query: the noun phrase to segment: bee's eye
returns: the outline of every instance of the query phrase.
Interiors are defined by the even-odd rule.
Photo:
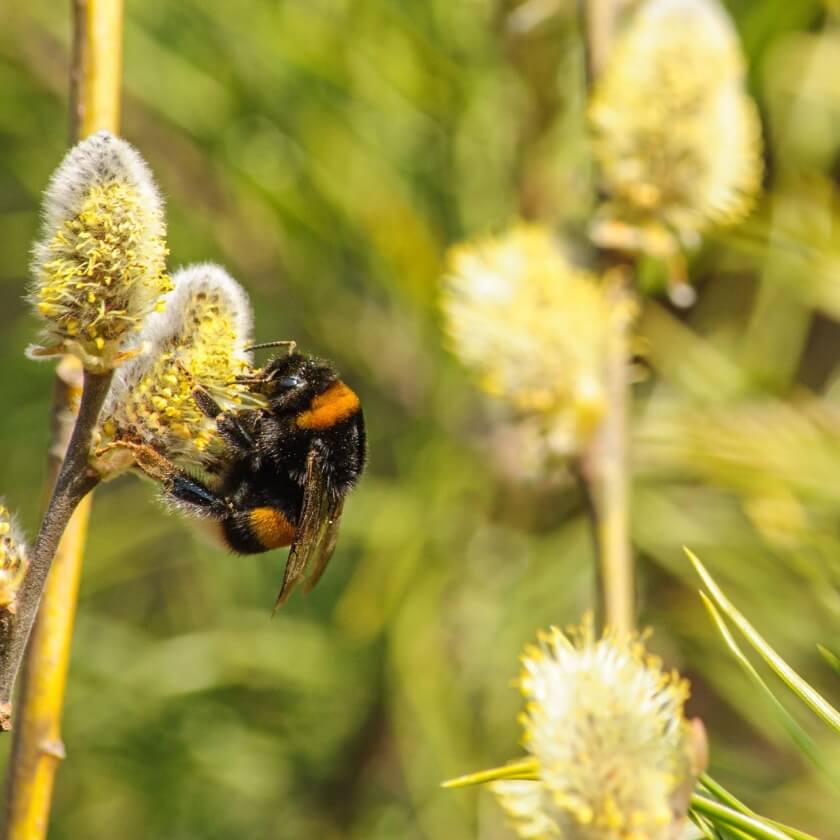
[[[277,379],[275,383],[280,389],[291,389],[300,387],[304,384],[304,380],[297,376],[291,375],[293,376],[287,376]]]

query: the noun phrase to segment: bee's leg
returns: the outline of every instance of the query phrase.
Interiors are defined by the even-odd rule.
[[[210,394],[203,388],[199,386],[192,391],[193,397],[199,409],[209,418],[216,420],[218,430],[224,439],[235,448],[241,450],[251,450],[254,445],[253,440],[233,413],[224,411]]]
[[[147,444],[143,444],[128,440],[119,439],[107,444],[94,452],[96,458],[101,458],[113,451],[126,451],[131,459],[130,466],[135,466],[151,478],[162,483],[168,480],[170,476],[178,472],[178,468],[159,452]]]
[[[292,355],[296,351],[297,342],[294,340],[279,340],[275,341],[272,341],[254,344],[244,348],[247,351],[253,351],[258,349],[262,349],[278,347],[286,347],[288,351],[288,355]]]
[[[192,395],[200,411],[210,419],[214,419],[223,413],[223,410],[216,401],[205,388],[198,386],[192,390]]]
[[[252,451],[255,445],[252,437],[243,427],[234,414],[230,413],[224,413],[217,418],[217,429],[226,442],[235,448],[242,451]]]
[[[178,470],[163,482],[165,495],[187,511],[199,515],[209,515],[221,518],[228,516],[232,509],[230,502],[212,490],[198,479]]]

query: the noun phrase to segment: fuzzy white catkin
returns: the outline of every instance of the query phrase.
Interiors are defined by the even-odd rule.
[[[133,146],[104,130],[81,141],[69,151],[51,179],[44,196],[42,236],[33,248],[31,302],[44,323],[42,348],[31,348],[33,357],[68,352],[78,355],[86,367],[104,369],[116,366],[131,339],[149,313],[162,304],[162,296],[172,287],[166,272],[165,221],[163,203],[148,167]]]
[[[48,229],[56,229],[67,219],[77,214],[92,186],[115,182],[127,183],[133,186],[152,220],[160,224],[149,224],[149,234],[160,235],[165,233],[162,214],[164,209],[163,201],[150,169],[136,149],[125,140],[103,130],[88,137],[69,150],[51,179],[44,195],[43,210],[44,227]]]
[[[599,165],[603,185],[613,200],[609,214],[625,223],[638,224],[655,221],[674,229],[688,244],[708,227],[734,224],[749,213],[760,187],[763,170],[760,120],[756,105],[746,92],[745,63],[735,28],[718,0],[649,0],[640,4],[613,47],[607,67],[595,87],[589,109],[594,156]]]
[[[440,304],[450,348],[473,373],[484,390],[506,402],[522,417],[539,420],[547,446],[553,453],[566,455],[581,451],[599,424],[604,408],[604,368],[607,336],[634,314],[626,304],[616,305],[597,276],[575,265],[561,242],[544,226],[523,223],[496,237],[487,237],[455,246],[449,253],[448,270],[443,280]]]
[[[208,390],[224,409],[237,405],[249,397],[247,389],[233,381],[251,369],[251,354],[245,349],[252,341],[252,313],[247,295],[238,283],[220,266],[208,263],[185,267],[173,276],[174,288],[163,311],[150,315],[138,337],[144,353],[119,368],[102,413],[100,444],[128,438],[150,446],[172,460],[187,463],[203,463],[216,438],[214,421],[201,414],[192,392],[198,387]]]
[[[22,533],[10,511],[0,498],[0,609],[8,609],[13,608],[18,588],[24,577],[28,563],[26,542]]]
[[[527,704],[520,718],[524,730],[523,743],[535,760],[539,779],[530,781],[512,779],[493,783],[493,790],[520,837],[579,840],[673,840],[684,826],[687,803],[685,789],[694,783],[691,731],[682,714],[689,684],[675,673],[664,672],[658,659],[647,654],[638,638],[608,634],[596,640],[589,620],[566,635],[555,628],[539,636],[539,643],[525,648],[519,686]]]

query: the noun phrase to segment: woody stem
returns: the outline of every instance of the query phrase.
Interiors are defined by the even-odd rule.
[[[60,540],[78,503],[98,484],[99,477],[89,469],[88,461],[93,431],[113,377],[113,370],[101,373],[85,371],[83,387],[79,411],[64,461],[62,465],[43,521],[32,551],[28,570],[17,596],[17,613],[8,638],[1,640],[0,651],[0,729],[7,730],[11,728],[11,702],[14,685],[40,602],[46,579]]]

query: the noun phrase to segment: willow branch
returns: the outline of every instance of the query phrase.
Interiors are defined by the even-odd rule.
[[[627,435],[629,384],[629,303],[625,268],[612,268],[605,278],[616,314],[607,342],[605,364],[606,409],[602,422],[581,463],[581,475],[586,485],[588,508],[593,526],[597,556],[596,580],[599,623],[621,632],[631,632],[635,625],[634,564],[630,536]]]
[[[34,840],[45,837],[56,769],[64,754],[60,726],[83,553],[90,511],[91,496],[87,495],[77,507],[61,540],[47,579],[41,604],[22,667],[8,780],[4,833],[5,840]],[[81,365],[73,357],[65,357],[58,367],[52,405],[48,489],[54,485],[70,439],[82,383]]]
[[[600,508],[601,577],[603,582],[606,622],[615,629],[629,633],[634,627],[635,602],[633,572],[633,559],[630,540],[627,435],[629,383],[628,378],[630,352],[627,318],[619,317],[608,340],[606,360],[606,375],[607,413],[599,434],[600,474],[600,491],[598,501]],[[620,308],[625,304],[624,298],[627,293],[623,280],[617,277],[612,292],[616,299],[614,304]]]
[[[595,599],[594,615],[596,627],[604,627],[606,622],[606,605],[604,596],[604,583],[602,577],[602,530],[598,506],[595,499],[595,484],[593,473],[592,445],[572,463],[572,473],[581,496],[583,510],[587,523],[594,560],[593,564]]]
[[[628,267],[608,254],[601,254],[607,267],[604,278],[617,314],[608,337],[604,365],[606,408],[602,423],[581,464],[582,473],[591,499],[591,512],[596,538],[597,561],[596,578],[600,624],[621,632],[631,632],[635,625],[634,565],[630,539],[627,438],[629,387],[629,318],[623,314],[629,311]],[[589,81],[591,87],[604,70],[614,38],[616,20],[621,0],[585,0],[585,20]]]
[[[71,117],[76,139],[81,139],[101,129],[118,132],[120,112],[120,83],[122,68],[122,34],[123,0],[73,0],[74,16],[74,33],[76,49],[71,77],[76,85],[71,111]]]
[[[31,553],[29,568],[18,593],[17,612],[10,638],[5,640],[0,651],[0,727],[7,730],[11,728],[11,701],[14,684],[41,599],[47,577],[60,540],[76,507],[98,482],[98,476],[87,466],[93,431],[113,377],[113,370],[102,373],[85,371],[83,389],[78,415],[62,466],[40,530]]]
[[[113,374],[87,374],[83,377],[77,361],[67,356],[58,367],[53,398],[48,486],[52,495],[33,554],[31,567],[19,594],[18,611],[11,638],[0,640],[0,726],[7,729],[11,723],[11,696],[25,650],[27,654],[22,669],[19,702],[6,788],[6,806],[2,837],[6,840],[39,840],[46,837],[56,768],[64,753],[60,729],[80,576],[91,503],[89,492],[98,481],[87,469],[91,437]],[[73,51],[70,72],[70,131],[72,143],[102,128],[117,133],[119,120],[123,0],[71,0],[73,13]],[[81,389],[81,401],[74,425],[73,416]]]
[[[0,639],[0,729],[11,729],[11,701],[14,684],[42,595],[46,578],[62,534],[79,502],[96,485],[96,479],[88,470],[87,461],[93,428],[113,374],[86,374],[78,419],[67,448],[66,458],[59,471],[48,508],[32,553],[29,569],[18,596],[17,615],[8,638]],[[74,29],[73,38],[73,57],[70,76],[71,86],[70,124],[74,140],[102,128],[116,130],[119,111],[119,84],[121,61],[122,0],[72,0]],[[61,442],[54,439],[53,448],[63,449]]]
[[[614,0],[585,0],[585,23],[587,43],[588,73],[591,81],[597,79],[602,73],[607,61],[611,45],[614,39],[617,8],[618,3]]]

